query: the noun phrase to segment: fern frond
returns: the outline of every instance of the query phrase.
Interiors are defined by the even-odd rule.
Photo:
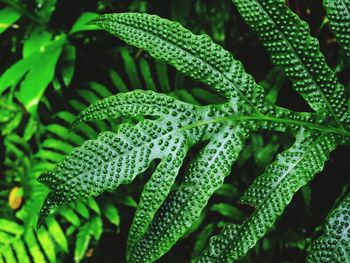
[[[127,42],[127,43],[146,50],[155,58],[161,59],[170,64],[183,73],[210,86],[230,99],[239,107],[243,107],[246,111],[254,108],[265,112],[269,110],[264,107],[263,89],[255,83],[253,77],[246,73],[241,63],[233,58],[231,54],[218,45],[212,42],[209,36],[205,35],[195,35],[183,27],[178,23],[167,20],[154,15],[131,13],[101,15],[90,23],[97,25]]]
[[[153,160],[158,159],[160,163],[144,188],[128,238],[127,257],[129,262],[154,262],[171,248],[198,219],[209,198],[222,184],[252,131],[260,129],[268,129],[290,133],[296,136],[296,141],[290,149],[282,153],[255,182],[242,198],[242,202],[255,206],[255,211],[242,225],[228,226],[220,236],[212,239],[209,250],[200,258],[199,262],[224,262],[241,257],[265,234],[282,212],[298,189],[309,181],[321,170],[330,153],[344,137],[350,137],[350,132],[345,129],[350,123],[342,85],[338,83],[334,73],[330,70],[318,48],[317,41],[310,36],[308,28],[279,0],[274,8],[271,1],[237,1],[240,11],[262,36],[273,55],[273,60],[279,65],[284,66],[288,76],[295,82],[295,87],[318,113],[297,113],[273,105],[265,100],[263,88],[255,83],[254,78],[245,72],[242,65],[206,35],[196,36],[176,23],[152,15],[142,14],[111,14],[98,17],[91,22],[118,36],[128,43],[148,51],[151,55],[172,65],[180,71],[212,87],[225,96],[228,102],[219,105],[199,106],[177,100],[169,96],[140,90],[115,95],[95,102],[81,113],[73,123],[74,129],[91,120],[102,120],[124,116],[131,117],[135,120],[115,126],[115,132],[101,132],[96,139],[86,141],[72,152],[51,171],[42,173],[38,180],[47,185],[50,191],[41,210],[39,224],[54,209],[64,203],[85,197],[96,196],[105,191],[113,191],[121,184],[131,183],[137,175],[147,170]],[[201,142],[207,143],[190,166],[178,188],[171,191],[185,156],[191,147]],[[79,93],[86,103],[78,101],[72,103],[73,109],[82,110],[85,104],[104,96],[96,91],[84,91]],[[77,138],[64,138],[72,143],[84,141],[84,135],[92,139],[95,132],[92,127],[73,134]],[[157,74],[167,76],[162,61],[158,66]],[[137,76],[136,64],[129,69],[128,77]],[[271,14],[272,10],[286,18],[285,22]],[[149,75],[149,70],[143,62],[143,76]],[[61,118],[72,121],[72,115],[61,114]],[[124,61],[132,61],[128,53],[123,53]],[[296,34],[293,30],[293,22],[301,29]],[[169,84],[164,79],[161,85],[167,91]],[[293,38],[293,33],[301,36],[300,43]],[[101,130],[109,128],[105,122],[101,122]],[[58,129],[50,128],[52,133],[60,136]],[[46,146],[55,146],[56,141],[49,141]],[[250,12],[253,6],[259,16]],[[142,78],[133,80],[136,86]],[[300,55],[307,51],[306,59]],[[76,224],[77,220],[73,216],[71,220]],[[86,237],[86,229],[80,235]],[[150,81],[149,85],[154,88],[154,82]],[[115,76],[118,83],[122,79]],[[61,151],[69,151],[68,146]],[[271,29],[273,34],[265,33]]]
[[[11,134],[11,132],[17,128],[21,121],[23,117],[23,113],[18,105],[7,99],[8,98],[1,97],[0,100],[0,109],[1,113],[0,120],[0,134],[3,136],[10,134]]]
[[[307,263],[323,262],[321,263],[340,262],[350,262],[350,195],[347,195],[344,199],[335,210],[333,210],[329,216],[325,225],[324,234],[314,242],[312,246],[311,251],[307,259]]]
[[[339,127],[350,128],[350,119],[347,104],[344,94],[344,86],[339,83],[335,74],[326,63],[324,55],[320,52],[318,40],[312,37],[310,33],[309,27],[306,22],[300,20],[297,15],[287,8],[284,0],[233,0],[241,15],[251,28],[260,38],[272,57],[272,61],[278,66],[284,68],[287,77],[293,81],[293,85],[296,91],[301,94],[314,110],[318,112],[320,116],[328,117],[333,119]]]
[[[23,225],[17,223],[3,218],[0,218],[0,258],[4,258],[5,262],[17,263],[27,263],[32,262],[36,263],[53,262],[57,262],[57,250],[61,248],[55,245],[58,233],[57,229],[47,228],[44,227],[37,231],[30,229],[26,230]]]
[[[83,259],[88,248],[88,246],[92,237],[94,237],[95,240],[99,240],[102,233],[102,221],[100,217],[94,217],[86,223],[81,227],[80,228],[78,234],[77,233],[77,238],[75,250],[75,262],[79,262]]]
[[[293,146],[278,156],[275,162],[271,164],[261,176],[259,176],[242,197],[241,202],[255,207],[254,213],[241,225],[227,226],[219,236],[212,238],[208,249],[197,262],[229,262],[234,261],[245,255],[248,250],[252,248],[261,237],[269,230],[291,200],[293,196],[299,188],[307,183],[313,178],[315,174],[321,171],[330,154],[336,148],[336,143],[333,136],[322,134],[319,136],[312,135],[307,131],[302,130],[297,137]]]
[[[86,141],[83,146],[74,150],[54,171],[45,173],[40,176],[39,180],[49,186],[52,190],[42,209],[41,218],[45,217],[52,208],[66,201],[70,201],[82,196],[94,196],[106,190],[113,191],[119,184],[131,182],[136,175],[144,171],[153,159],[168,157],[178,146],[184,147],[190,139],[189,134],[186,134],[187,126],[190,131],[191,123],[202,116],[195,114],[195,106],[176,101],[169,97],[152,93],[152,97],[157,97],[158,105],[163,105],[162,109],[154,105],[152,112],[146,111],[147,115],[167,114],[167,119],[161,118],[155,121],[145,120],[134,126],[124,124],[120,126],[117,133],[107,132],[101,133],[96,140]],[[80,119],[99,118],[107,113],[102,110],[97,115],[88,108]],[[144,97],[140,91],[129,95],[131,98],[138,97]],[[129,109],[133,112],[145,108],[141,105]],[[194,127],[194,131],[197,136],[202,134]],[[116,103],[120,101],[118,96],[112,98]],[[98,109],[101,104],[91,106]],[[99,165],[104,166],[102,170]],[[124,97],[124,93],[119,95]],[[77,172],[76,167],[80,167]]]
[[[127,257],[129,261],[132,256],[134,248],[145,233],[160,206],[168,195],[172,187],[177,176],[183,160],[188,150],[188,145],[184,147],[177,147],[172,153],[167,156],[165,156],[158,166],[145,186],[140,198],[139,202],[128,237],[127,250]]]
[[[127,116],[131,117],[139,115],[161,116],[162,117],[174,116],[178,114],[179,106],[185,114],[186,109],[188,113],[190,109],[186,104],[178,102],[178,107],[176,107],[172,108],[174,99],[168,96],[148,91],[143,92],[139,90],[138,90],[109,97],[98,101],[85,110],[80,114],[72,125],[73,129],[83,122],[94,120],[101,120],[109,118],[117,118],[121,116]]]
[[[323,3],[325,8],[327,12],[327,16],[330,22],[331,27],[335,34],[339,43],[343,47],[349,61],[350,62],[350,0],[324,0]]]
[[[25,197],[25,201],[23,206],[17,215],[23,222],[23,236],[28,231],[32,231],[32,226],[36,223],[41,204],[47,194],[47,190],[45,186],[37,182],[38,175],[44,171],[50,170],[70,152],[75,147],[82,144],[86,140],[90,138],[95,138],[100,131],[97,126],[107,129],[112,129],[107,123],[104,125],[91,125],[85,124],[80,126],[74,134],[64,127],[71,125],[75,118],[72,113],[63,111],[56,114],[55,119],[58,124],[52,124],[46,127],[45,137],[40,144],[39,151],[27,162],[30,162],[26,170],[21,172],[21,185],[24,189]],[[80,227],[79,223],[83,223],[91,219],[97,217],[102,221],[102,216],[96,203],[92,200],[79,200],[61,208],[57,213],[64,218],[58,221],[49,218],[44,222],[49,230],[49,232],[54,232],[53,241],[61,251],[68,251],[68,239],[72,240],[70,236],[72,232],[79,231]],[[111,95],[111,92],[106,89],[98,83],[91,83],[88,89],[79,89],[77,101],[83,104],[85,109],[89,102],[85,102],[86,94],[93,93],[95,99],[101,99],[102,97]],[[45,228],[39,230],[36,234],[39,244],[41,241],[48,243],[44,250],[47,249],[50,256],[46,255],[48,259],[52,258],[53,253],[49,241],[45,241],[47,237]],[[6,137],[7,149],[18,152],[18,149],[12,143],[14,135],[10,135]],[[70,232],[65,233],[61,227],[69,225]],[[14,168],[19,169],[24,166],[13,163]],[[27,159],[17,154],[19,160],[25,160]],[[85,255],[85,251],[75,249],[81,254]],[[5,165],[11,165],[8,161]],[[51,260],[52,263],[58,260]]]
[[[167,199],[157,213],[147,231],[134,248],[133,251],[129,251],[129,262],[153,262],[170,249],[185,232],[199,217],[202,210],[206,205],[208,200],[215,190],[221,186],[225,177],[230,173],[232,166],[238,156],[244,145],[245,138],[247,134],[244,128],[240,127],[233,127],[228,125],[217,131],[207,146],[200,152],[198,157],[191,165],[188,172],[178,190],[172,193]],[[151,205],[155,201],[150,201]]]

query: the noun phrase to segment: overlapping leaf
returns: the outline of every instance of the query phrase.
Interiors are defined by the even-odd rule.
[[[241,202],[255,207],[255,212],[241,225],[235,225],[227,226],[219,236],[212,238],[210,245],[207,251],[197,262],[228,262],[235,261],[247,253],[256,243],[269,230],[291,200],[296,191],[311,180],[315,174],[321,171],[331,152],[335,149],[336,145],[335,139],[331,136],[327,135],[313,136],[302,130],[297,137],[293,146],[278,156],[274,163],[268,166],[265,172],[260,177],[259,176],[242,197]]]
[[[350,262],[350,197],[348,194],[337,208],[332,211],[327,220],[323,234],[320,238],[316,240],[312,246],[311,251],[307,259],[307,263],[323,262],[321,263],[340,262]]]
[[[343,47],[349,61],[350,61],[350,4],[350,0],[323,0],[324,6],[327,12],[327,16],[330,21],[331,27],[335,34],[339,43]]]
[[[240,62],[234,59],[230,53],[211,41],[207,35],[194,35],[189,31],[177,23],[152,15],[133,13],[121,13],[119,14],[109,14],[101,16],[92,21],[91,24],[97,25],[124,40],[129,44],[147,50],[150,54],[156,58],[164,60],[183,73],[212,87],[232,100],[237,107],[242,107],[246,110],[250,110],[254,108],[265,112],[270,109],[264,108],[264,100],[262,87],[258,86],[250,75],[245,72],[243,67]]]
[[[293,81],[293,85],[296,91],[301,94],[314,110],[318,112],[321,120],[325,117],[332,118],[338,126],[349,129],[350,120],[347,103],[344,94],[344,86],[338,82],[335,74],[326,63],[324,55],[320,52],[318,40],[312,37],[310,34],[309,26],[288,8],[283,0],[233,0],[241,15],[255,33],[259,36],[272,58],[272,61],[278,66],[283,67],[287,76]]]
[[[83,112],[75,124],[90,119],[102,119],[106,117],[117,117],[121,114],[132,116],[139,114],[158,116],[164,116],[155,121],[145,120],[134,126],[126,124],[121,125],[117,133],[107,132],[101,133],[96,140],[86,141],[82,147],[76,149],[61,163],[51,172],[45,173],[40,177],[40,181],[46,183],[52,190],[42,210],[43,217],[54,207],[68,201],[85,196],[94,196],[106,190],[114,190],[119,184],[131,182],[136,175],[146,170],[150,162],[156,158],[167,158],[169,154],[175,151],[177,147],[184,147],[192,139],[185,131],[192,128],[191,123],[202,118],[195,110],[195,106],[183,103],[166,96],[148,92],[135,91],[128,94],[121,94],[105,99],[94,104]],[[194,133],[193,137],[201,135],[201,131],[194,126]],[[174,156],[180,162],[182,157]]]
[[[36,263],[51,262],[57,262],[57,248],[66,252],[67,246],[65,236],[63,235],[62,230],[54,219],[50,218],[48,221],[47,226],[37,231],[32,229],[26,230],[21,224],[2,218],[0,221],[0,261],[15,263],[18,262],[23,263],[32,262]]]

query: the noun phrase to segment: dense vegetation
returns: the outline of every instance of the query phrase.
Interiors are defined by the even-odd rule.
[[[84,260],[94,262],[153,262],[232,262],[349,262],[349,213],[348,181],[345,173],[350,131],[348,100],[349,91],[350,5],[349,0],[323,1],[281,1],[277,0],[191,1],[75,1],[37,0],[20,1],[2,0],[0,4],[0,34],[2,49],[0,85],[1,168],[0,179],[0,262],[67,262]],[[137,48],[132,47],[99,29],[104,29]],[[123,12],[151,13],[159,16]],[[104,13],[121,13],[113,15],[98,16]]]

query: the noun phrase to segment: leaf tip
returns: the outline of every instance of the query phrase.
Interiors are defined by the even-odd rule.
[[[87,22],[86,25],[91,25],[98,26],[100,27],[104,19],[105,18],[107,18],[105,17],[109,15],[107,14],[103,14],[105,15],[100,15]]]

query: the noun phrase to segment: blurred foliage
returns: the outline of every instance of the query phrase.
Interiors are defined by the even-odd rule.
[[[155,168],[156,163],[142,176],[138,177],[131,185],[120,187],[115,194],[107,193],[95,200],[91,199],[72,203],[61,208],[57,214],[48,218],[41,230],[36,230],[37,214],[48,190],[35,180],[42,171],[50,169],[75,147],[87,139],[96,137],[100,131],[115,129],[119,124],[106,121],[82,126],[76,132],[71,132],[66,128],[80,111],[96,100],[120,92],[125,92],[134,89],[148,89],[162,92],[184,101],[201,105],[223,102],[222,98],[207,87],[187,78],[162,62],[153,59],[143,51],[133,48],[85,23],[100,13],[133,11],[153,13],[179,22],[196,33],[207,33],[215,41],[234,53],[238,59],[245,61],[246,70],[255,75],[267,92],[269,100],[290,108],[307,107],[301,98],[291,93],[290,84],[280,69],[272,69],[267,54],[254,36],[248,29],[229,0],[175,0],[167,1],[125,0],[62,1],[52,0],[0,0],[0,168],[0,262],[96,262],[123,262],[127,233],[143,185]],[[284,134],[260,134],[251,137],[234,170],[235,178],[228,177],[223,185],[215,194],[199,221],[193,225],[186,235],[160,262],[190,262],[198,256],[208,244],[209,237],[219,232],[227,222],[240,223],[251,212],[251,208],[237,203],[240,196],[267,164],[272,161],[277,153],[290,145],[293,140]],[[346,190],[348,181],[344,174],[332,174],[332,180],[326,174],[335,166],[344,167],[348,151],[340,149],[336,154],[343,157],[336,163],[331,162],[321,176],[313,182],[313,192],[307,185],[296,195],[295,200],[275,227],[241,262],[294,262],[302,262],[313,238],[311,234],[322,222],[341,194]],[[320,41],[322,49],[344,83],[349,83],[349,75],[344,73],[350,67],[345,63],[344,54],[339,52],[325,20],[321,20],[324,13],[318,1],[307,1],[289,0],[290,7],[311,24],[312,32],[325,41]],[[188,162],[195,156],[195,148],[185,161]],[[138,118],[130,118],[127,122],[137,122]],[[323,196],[326,185],[328,194]]]

